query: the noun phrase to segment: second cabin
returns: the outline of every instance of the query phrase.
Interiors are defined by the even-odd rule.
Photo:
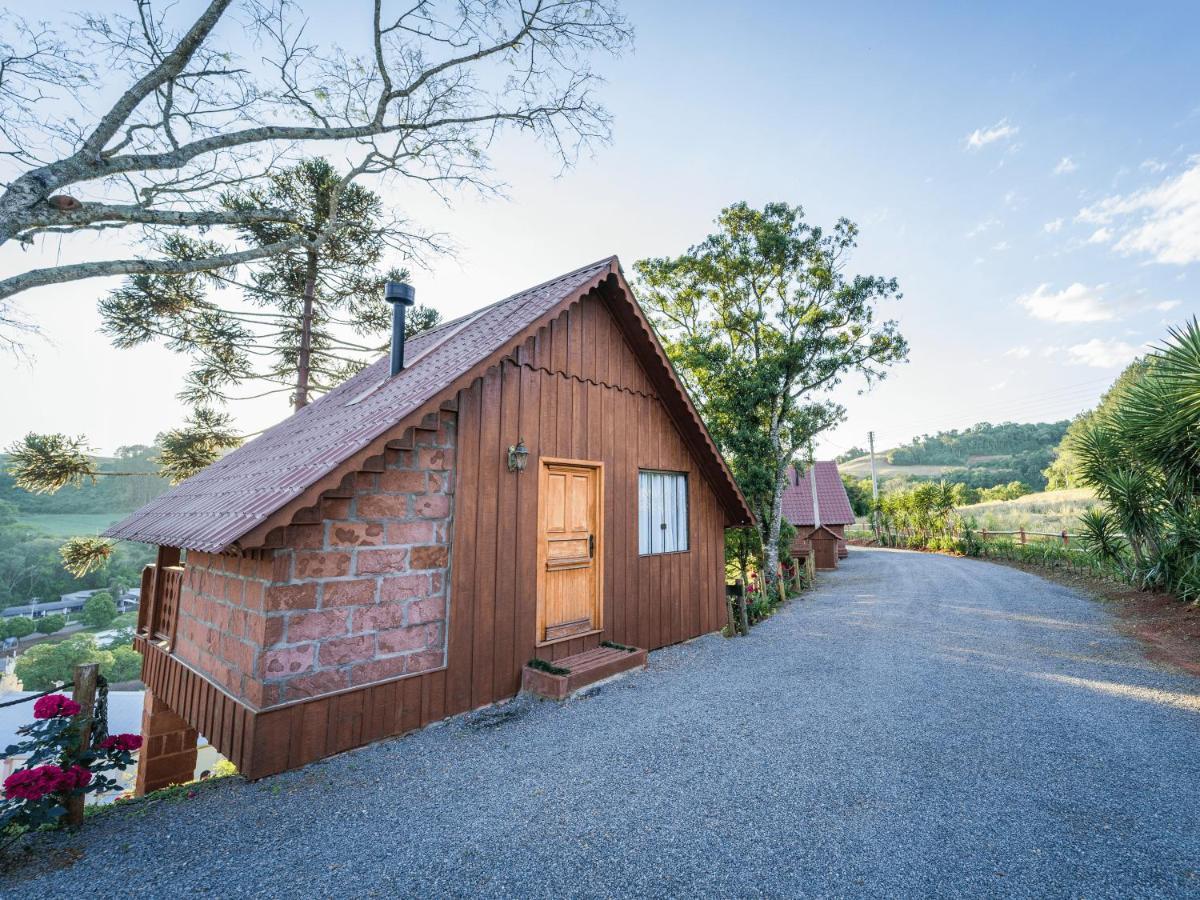
[[[569,670],[575,661],[614,668],[611,652],[639,653],[717,630],[725,623],[724,530],[751,522],[749,510],[613,257],[547,282],[411,338],[392,354],[109,529],[110,536],[158,545],[158,564],[148,570],[136,643],[144,655],[146,734],[183,736],[146,744],[138,781],[141,791],[182,779],[200,732],[251,779],[271,774],[515,695],[531,659]]]

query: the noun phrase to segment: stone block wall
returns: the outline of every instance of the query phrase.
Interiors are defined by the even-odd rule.
[[[197,761],[197,731],[181,718],[159,698],[147,690],[144,700],[141,734],[144,742],[139,754],[135,791],[137,796],[175,784],[185,783],[193,780]]]
[[[300,512],[286,529],[283,548],[255,552],[243,557],[188,552],[175,654],[236,697],[259,709],[439,668],[446,664],[449,574],[452,530],[456,416],[442,411],[433,427],[414,430],[410,449],[386,451],[382,471],[357,471],[351,496],[327,496],[316,506]]]

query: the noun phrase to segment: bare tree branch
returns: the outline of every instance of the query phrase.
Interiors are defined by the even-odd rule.
[[[223,190],[262,182],[276,165],[294,163],[313,143],[365,153],[353,177],[401,177],[443,193],[454,187],[494,191],[486,151],[501,131],[510,127],[535,135],[569,166],[582,148],[609,139],[609,116],[592,95],[599,80],[588,64],[594,54],[619,54],[633,35],[613,0],[408,0],[392,13],[376,0],[358,53],[313,42],[294,0],[212,0],[179,32],[171,27],[180,7],[156,8],[155,0],[135,0],[134,15],[84,14],[70,39],[53,29],[0,13],[0,177],[0,243],[131,226],[143,229],[235,227],[269,219],[273,210],[226,211],[219,203]],[[33,287],[104,275],[198,271],[261,258],[257,248],[187,262],[123,259],[41,268],[0,281],[0,299]],[[258,59],[240,59],[222,33],[237,28],[262,52]],[[119,79],[127,84],[97,117],[92,112]],[[54,102],[77,113],[58,117]]]

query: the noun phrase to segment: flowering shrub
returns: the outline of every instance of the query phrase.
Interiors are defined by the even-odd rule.
[[[44,696],[35,701],[33,709],[34,719],[48,719],[63,716],[75,716],[82,710],[80,704],[62,694]]]
[[[5,756],[28,755],[24,767],[12,773],[3,781],[3,800],[0,804],[0,831],[11,841],[27,830],[55,822],[65,813],[68,798],[86,793],[107,791],[119,787],[119,782],[105,773],[115,770],[123,770],[133,763],[132,753],[141,747],[142,739],[138,734],[105,735],[81,750],[79,745],[81,729],[88,722],[80,716],[81,706],[61,693],[38,698],[33,707],[34,723],[17,729],[24,741],[6,748]]]

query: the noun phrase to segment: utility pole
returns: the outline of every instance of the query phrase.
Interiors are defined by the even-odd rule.
[[[872,429],[868,434],[869,444],[873,499],[872,512],[872,527],[875,532],[877,541],[879,536],[878,521],[876,508],[879,496],[875,457],[874,433]]]
[[[874,437],[874,432],[870,430],[868,436],[869,442],[870,460],[872,484],[873,496],[874,500],[878,501],[878,484],[876,468]]]

